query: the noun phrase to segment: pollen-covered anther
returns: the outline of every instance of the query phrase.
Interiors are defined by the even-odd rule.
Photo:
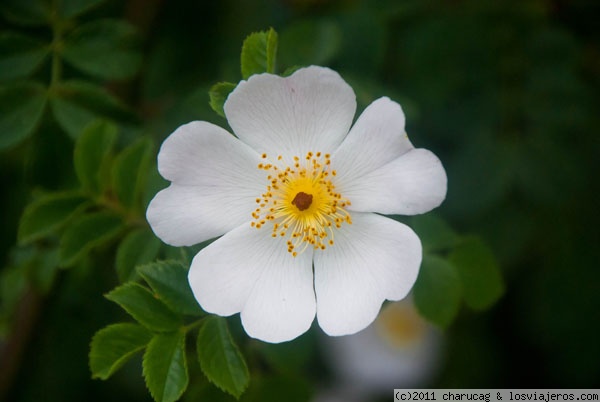
[[[303,211],[309,208],[312,203],[313,198],[313,194],[309,194],[302,192],[298,192],[292,201],[292,204],[296,206],[298,210]]]
[[[309,151],[303,158],[295,155],[289,163],[280,155],[272,162],[265,153],[260,156],[265,162],[258,165],[259,169],[269,172],[267,179],[267,191],[255,200],[259,207],[252,214],[253,221],[251,225],[260,230],[268,222],[272,222],[272,237],[287,238],[287,251],[295,257],[305,251],[309,246],[315,249],[325,250],[327,246],[334,246],[334,233],[343,223],[352,224],[351,217],[345,208],[350,205],[350,201],[337,192],[333,180],[337,175],[337,171],[330,169],[331,163],[330,154]]]

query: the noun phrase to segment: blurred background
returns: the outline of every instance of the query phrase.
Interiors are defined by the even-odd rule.
[[[227,122],[209,108],[208,89],[218,81],[239,82],[239,51],[247,34],[272,27],[279,33],[278,66],[325,65],[337,70],[355,89],[360,109],[384,94],[401,103],[407,115],[407,131],[415,146],[431,149],[444,162],[448,175],[448,198],[436,212],[458,232],[483,236],[497,257],[505,282],[505,294],[491,309],[482,313],[463,308],[445,331],[435,328],[416,316],[408,300],[391,324],[381,323],[383,330],[347,338],[325,339],[317,327],[291,344],[268,345],[242,338],[237,316],[230,321],[253,374],[250,389],[241,400],[264,401],[391,401],[392,388],[403,386],[458,388],[600,388],[600,139],[600,2],[592,0],[433,1],[427,0],[279,0],[236,1],[144,0],[90,2],[64,0],[75,9],[73,20],[82,23],[108,17],[128,22],[137,32],[132,43],[140,57],[131,61],[132,73],[91,74],[89,79],[121,101],[130,111],[120,122],[124,138],[147,135],[158,144],[179,125],[194,120],[208,120],[225,127]],[[111,255],[69,271],[49,269],[53,285],[43,292],[18,273],[29,253],[16,247],[18,222],[25,206],[37,192],[67,189],[76,181],[72,165],[73,140],[63,120],[46,111],[31,135],[0,150],[0,257],[1,271],[0,399],[13,402],[102,400],[151,401],[142,381],[140,359],[134,360],[108,381],[91,380],[87,360],[90,338],[99,328],[126,316],[101,296],[117,284]],[[53,30],[35,22],[35,10],[56,7],[55,2],[7,0],[1,7],[0,31],[28,35],[50,43]],[[193,369],[186,401],[234,401],[207,383],[197,369]],[[8,84],[18,75],[6,70],[12,44],[0,40],[0,74]],[[46,86],[52,79],[50,57],[35,65],[30,74]],[[0,98],[0,111],[7,116],[17,100],[5,91]],[[360,385],[356,379],[381,372],[379,386]],[[68,62],[62,70],[63,77],[82,77]],[[372,350],[379,341],[384,349],[354,358],[350,354]],[[384,367],[367,366],[369,356],[388,356],[376,359]],[[0,117],[0,126],[7,129],[7,118]]]

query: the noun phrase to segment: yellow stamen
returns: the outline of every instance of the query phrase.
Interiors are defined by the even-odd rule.
[[[252,214],[253,221],[250,225],[260,230],[268,221],[272,221],[272,237],[286,238],[287,251],[295,257],[310,247],[323,250],[334,245],[334,231],[344,223],[352,224],[351,216],[345,209],[352,203],[337,192],[331,179],[337,175],[336,171],[330,169],[330,154],[308,152],[303,159],[294,155],[291,166],[284,161],[280,154],[277,158],[277,163],[258,164],[258,168],[270,173],[267,177],[267,191],[255,200],[260,205]],[[262,159],[267,159],[267,154],[261,154]]]

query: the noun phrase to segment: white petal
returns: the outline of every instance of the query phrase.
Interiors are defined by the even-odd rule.
[[[412,215],[427,212],[440,205],[445,198],[447,189],[447,178],[446,173],[439,159],[430,151],[423,149],[414,149],[385,165],[371,172],[361,176],[352,178],[347,178],[344,183],[336,183],[337,188],[344,197],[351,201],[352,205],[348,209],[355,211],[374,212],[385,214],[395,214]]]
[[[335,232],[335,245],[323,251],[315,251],[314,261],[315,271],[315,289],[317,300],[317,318],[320,326],[328,335],[345,335],[357,332],[365,328],[375,319],[384,300],[399,300],[406,296],[416,280],[422,257],[422,248],[419,238],[408,226],[375,214],[353,213],[351,225],[344,225]]]
[[[166,179],[177,184],[206,186],[233,189],[237,188],[252,189],[255,197],[265,190],[265,177],[264,172],[257,168],[260,158],[256,152],[222,128],[210,123],[201,121],[196,121],[181,126],[176,130],[163,142],[158,155],[158,168],[161,175]]]
[[[158,167],[162,176],[174,183],[157,194],[147,209],[147,219],[156,235],[166,243],[176,246],[189,246],[220,235],[252,219],[251,214],[256,207],[255,201],[266,188],[267,181],[264,171],[257,168],[260,157],[255,151],[218,126],[205,122],[193,122],[180,127],[163,142],[158,157]]]
[[[348,132],[356,109],[355,95],[350,86],[335,72],[326,68],[311,66],[297,71],[290,76],[285,78],[269,74],[254,75],[246,81],[242,81],[230,95],[224,105],[224,109],[228,122],[237,136],[260,153],[266,153],[272,158],[282,155],[290,162],[293,156],[303,157],[308,151],[330,153],[340,144]]]
[[[240,311],[243,325],[249,336],[269,342],[281,342],[293,339],[308,330],[314,318],[316,307],[313,285],[312,262],[312,252],[308,251],[294,258],[288,253],[285,238],[271,238],[271,231],[266,227],[259,230],[245,224],[233,230],[199,252],[193,260],[189,274],[189,282],[196,298],[205,311],[224,316],[229,316]]]
[[[370,172],[382,166],[414,148],[405,132],[405,117],[400,105],[385,97],[376,100],[367,107],[360,116],[340,146],[332,156],[332,165],[338,173],[338,182],[343,183],[351,178],[360,176]]]
[[[175,246],[190,246],[220,236],[245,222],[252,220],[251,215],[256,205],[255,200],[252,195],[239,192],[235,189],[228,191],[224,188],[210,188],[203,186],[182,186],[174,183],[157,193],[148,206],[146,213],[146,217],[156,236],[166,243]]]

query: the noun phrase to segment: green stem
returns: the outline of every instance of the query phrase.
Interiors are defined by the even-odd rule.
[[[132,211],[129,210],[122,205],[119,201],[109,197],[107,195],[104,195],[94,198],[94,202],[98,205],[107,209],[121,216],[128,226],[135,227],[144,227],[148,225],[146,221],[143,216],[137,213],[137,209]]]

